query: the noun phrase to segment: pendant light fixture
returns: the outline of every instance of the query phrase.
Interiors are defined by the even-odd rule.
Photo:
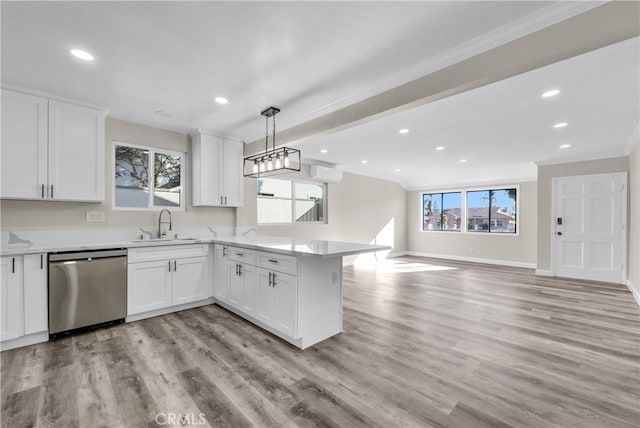
[[[292,172],[300,171],[301,159],[300,150],[286,147],[282,147],[276,148],[276,130],[275,115],[280,112],[280,109],[273,107],[269,107],[262,111],[261,115],[265,117],[266,121],[265,130],[265,152],[245,157],[243,169],[245,177],[262,177]],[[273,118],[272,148],[269,150],[269,118]]]

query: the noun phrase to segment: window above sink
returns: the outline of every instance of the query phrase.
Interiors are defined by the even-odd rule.
[[[114,209],[131,210],[153,210],[161,208],[171,208],[175,210],[185,210],[184,173],[186,153],[124,143],[114,142]]]

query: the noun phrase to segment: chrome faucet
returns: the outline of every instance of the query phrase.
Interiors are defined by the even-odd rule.
[[[162,224],[167,224],[167,221],[163,222],[162,220],[162,216],[165,211],[169,216],[169,219],[168,223],[170,232],[172,230],[172,226],[171,213],[168,209],[164,209],[160,211],[158,222],[158,238],[162,238],[166,236],[167,235],[166,231],[167,230],[162,228]]]

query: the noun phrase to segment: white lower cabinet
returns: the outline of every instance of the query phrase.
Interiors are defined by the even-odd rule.
[[[165,308],[171,306],[172,276],[169,270],[171,262],[170,260],[162,260],[157,261],[128,264],[127,283],[128,283],[127,310],[127,315],[137,314],[157,309]]]
[[[250,319],[254,319],[265,325],[272,331],[290,339],[297,339],[297,299],[298,287],[296,274],[297,270],[297,257],[289,256],[238,247],[216,244],[214,296],[218,302],[231,308],[237,313]]]
[[[195,258],[179,259],[174,262],[174,266],[172,284],[172,305],[178,305],[203,300],[209,297],[209,282],[207,276],[208,271],[207,266],[207,257],[197,257]]]
[[[30,254],[24,256],[23,264],[24,272],[24,311],[25,309],[24,323],[25,335],[47,331],[48,333],[48,281],[47,258],[46,254]]]
[[[259,268],[257,277],[256,304],[256,318],[271,327],[288,336],[296,337],[297,297],[297,281],[295,276],[263,268]]]
[[[250,315],[254,315],[256,303],[256,267],[250,264],[232,261],[229,261],[227,269],[229,281],[229,303],[246,314]]]
[[[22,257],[3,257],[1,263],[1,276],[2,284],[0,308],[2,312],[0,316],[0,340],[3,341],[17,338],[23,334],[24,330],[23,284],[23,280]]]
[[[342,331],[342,256],[324,257],[305,255],[295,256],[257,249],[249,249],[222,244],[216,244],[220,249],[216,254],[216,282],[222,278],[223,284],[214,284],[214,289],[227,291],[215,294],[217,303],[296,346],[305,349]],[[227,249],[222,251],[223,246]]]
[[[127,314],[129,316],[205,300],[210,297],[210,284],[208,264],[208,244],[196,244],[194,245],[148,247],[128,249],[128,272],[127,279],[128,299],[127,303],[128,307]]]
[[[1,276],[0,311],[0,338],[3,350],[45,341],[48,337],[47,271],[47,261],[46,254],[31,254],[23,256],[2,257],[0,267]]]
[[[228,262],[228,246],[220,244],[214,244],[214,282],[213,286],[214,292],[214,297],[219,300],[226,301],[228,296],[229,287]]]

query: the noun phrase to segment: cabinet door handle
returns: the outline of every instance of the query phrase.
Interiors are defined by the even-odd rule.
[[[41,196],[44,200],[45,196],[45,186],[46,185],[42,184],[41,189]]]
[[[171,261],[168,261],[168,267],[170,273],[171,271]]]
[[[227,205],[227,196],[224,196],[224,205]]]
[[[241,276],[242,274],[242,266],[240,263],[238,266],[238,275]]]
[[[43,254],[40,254],[40,265],[41,271],[44,267],[43,260],[44,256]]]
[[[238,266],[239,266],[236,262],[236,270],[235,273],[237,277],[238,275],[238,269],[239,271]]]
[[[276,273],[274,273],[276,272],[272,273],[272,286],[275,287],[277,285],[276,280]]]
[[[51,184],[51,194],[50,196],[53,200],[54,196],[54,186],[55,185]]]
[[[15,257],[12,257],[12,273],[15,273]]]
[[[178,271],[177,270],[177,261],[174,260],[174,272]]]
[[[277,264],[278,262],[278,260],[270,259],[268,259],[268,262],[275,263]]]
[[[268,285],[271,286],[272,286],[272,272],[269,272],[269,276]]]
[[[220,205],[223,205],[223,196],[220,196]]]
[[[225,246],[223,246],[223,257],[226,257],[227,255],[227,247]]]
[[[243,253],[237,253],[234,255],[239,256],[243,256]]]

